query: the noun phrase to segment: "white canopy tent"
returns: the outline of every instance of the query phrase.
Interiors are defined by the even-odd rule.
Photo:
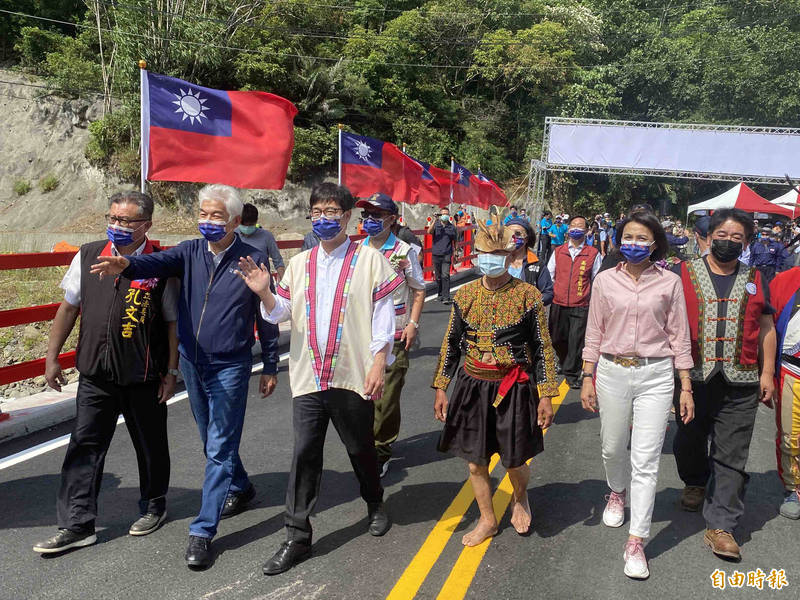
[[[782,205],[770,202],[756,193],[744,183],[740,183],[732,188],[715,197],[688,207],[687,215],[700,210],[717,210],[725,208],[738,208],[748,212],[754,212],[776,214],[793,217],[793,210]]]
[[[800,195],[796,190],[791,190],[783,195],[770,201],[772,203],[785,208],[792,210],[793,217],[800,215]]]

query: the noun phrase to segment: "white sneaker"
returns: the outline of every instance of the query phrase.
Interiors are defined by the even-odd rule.
[[[625,563],[624,572],[626,576],[636,579],[647,579],[649,575],[648,563],[644,552],[642,540],[628,540],[625,546],[624,557]]]
[[[620,493],[612,492],[606,497],[607,503],[606,507],[603,513],[603,523],[609,527],[620,527],[624,523],[625,511],[625,504],[626,490]]]

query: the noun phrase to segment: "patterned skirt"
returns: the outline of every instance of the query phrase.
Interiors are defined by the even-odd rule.
[[[478,379],[471,376],[462,367],[458,372],[448,405],[445,425],[441,433],[438,445],[438,450],[458,456],[478,465],[488,465],[492,454],[499,453],[503,467],[512,468],[524,465],[526,461],[543,451],[543,433],[537,422],[538,394],[534,382],[515,383],[498,407],[492,406],[501,382]]]

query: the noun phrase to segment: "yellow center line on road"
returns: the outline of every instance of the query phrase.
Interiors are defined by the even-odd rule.
[[[423,544],[388,595],[386,600],[412,600],[415,596],[438,559],[452,535],[475,498],[471,484],[467,480],[428,536]],[[490,539],[480,545],[472,548],[465,548],[440,593],[439,598],[451,598],[444,594],[448,584],[452,579],[458,568],[467,569],[466,573],[460,576],[469,577],[459,598],[463,598],[473,578],[479,564],[488,547]],[[499,521],[511,500],[511,486],[507,473],[493,498],[493,507]],[[464,555],[467,550],[474,550],[483,547],[470,575]],[[558,409],[570,387],[564,381],[559,388],[559,396],[552,399],[554,414]],[[496,453],[490,459],[489,470],[490,474],[499,463],[499,457]],[[504,494],[508,495],[504,504],[502,498]]]
[[[489,538],[479,545],[471,547],[464,547],[455,565],[440,591],[437,600],[460,600],[464,598],[482,560],[493,538]],[[492,502],[494,513],[498,523],[502,519],[512,499],[513,487],[507,472],[494,494]],[[552,400],[554,416],[570,388],[564,380],[559,389],[559,396]],[[548,429],[542,433],[547,434]],[[531,460],[526,463],[530,464]]]

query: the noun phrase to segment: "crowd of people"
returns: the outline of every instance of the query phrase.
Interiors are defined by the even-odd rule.
[[[530,531],[529,461],[543,450],[543,431],[550,426],[562,376],[580,395],[583,408],[600,416],[601,455],[609,490],[602,520],[607,527],[622,527],[630,504],[630,529],[622,552],[625,576],[640,579],[650,576],[644,545],[649,536],[662,448],[671,412],[678,426],[672,449],[684,487],[680,502],[685,511],[702,511],[706,526],[704,541],[717,556],[737,560],[742,555],[733,533],[744,512],[747,460],[759,401],[775,409],[778,472],[786,491],[780,514],[800,520],[800,268],[766,270],[759,244],[774,241],[748,214],[728,208],[696,220],[690,239],[680,224],[657,219],[648,205],[637,205],[618,218],[545,213],[536,225],[514,207],[501,219],[478,221],[474,244],[480,276],[450,295],[449,264],[458,233],[446,208],[429,225],[439,301],[453,305],[433,376],[434,417],[443,423],[437,449],[465,459],[481,516],[462,540],[463,545],[476,546],[497,533],[488,464],[496,452],[512,483],[511,524],[520,535]],[[212,543],[220,520],[244,511],[257,494],[239,455],[257,329],[261,347],[260,394],[269,397],[277,383],[278,323],[290,321],[289,381],[293,400],[294,445],[286,496],[286,539],[262,568],[267,576],[285,572],[312,553],[311,515],[319,496],[325,435],[331,421],[349,455],[365,503],[370,535],[383,536],[391,527],[382,485],[400,429],[402,391],[426,296],[418,242],[402,238],[397,204],[385,193],[355,200],[346,188],[325,182],[312,190],[308,209],[312,228],[302,251],[284,264],[272,235],[257,225],[258,214],[231,186],[208,185],[198,193],[198,237],[163,251],[146,238],[154,216],[152,198],[137,192],[115,194],[108,204],[106,239],[83,245],[63,279],[64,299],[51,325],[46,381],[57,390],[64,381],[57,357],[79,315],[77,418],[62,469],[55,536],[34,545],[35,552],[51,554],[93,544],[103,466],[119,414],[124,414],[138,460],[140,480],[139,516],[130,528],[131,536],[154,533],[166,521],[169,462],[165,404],[182,374],[206,459],[199,513],[190,525],[185,557],[188,567],[206,568],[213,563]],[[345,232],[358,208],[366,239],[353,242]]]

